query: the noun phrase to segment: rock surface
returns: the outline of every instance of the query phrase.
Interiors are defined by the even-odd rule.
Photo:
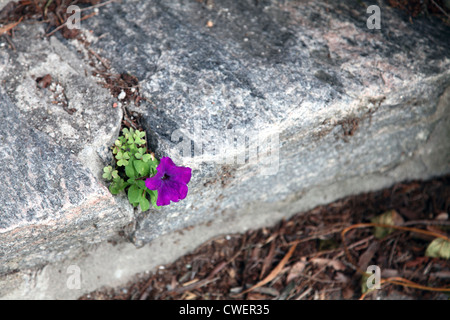
[[[393,180],[436,175],[449,171],[449,148],[444,136],[433,131],[440,122],[442,127],[448,116],[448,101],[437,108],[439,98],[450,84],[448,27],[417,21],[412,26],[387,7],[382,10],[382,29],[373,31],[367,28],[366,8],[355,1],[333,4],[311,1],[300,2],[288,1],[228,1],[200,3],[193,1],[132,1],[104,9],[102,17],[86,21],[96,40],[92,45],[121,72],[129,72],[139,78],[142,91],[148,102],[135,110],[144,113],[147,128],[153,137],[153,145],[159,156],[168,155],[195,169],[188,199],[163,210],[139,217],[135,237],[137,244],[143,244],[163,233],[217,218],[220,214],[242,216],[257,212],[262,220],[272,212],[287,215],[297,211],[305,192],[316,185],[324,186],[371,174],[389,177],[393,169],[402,164],[415,163],[401,176],[394,176]],[[264,158],[265,149],[271,144],[261,144],[263,156],[258,162],[249,160],[251,139],[261,140],[268,136],[278,138],[280,145],[274,157]],[[356,186],[333,195],[323,194],[319,202],[326,202],[349,193],[363,191],[371,186]],[[432,137],[437,144],[427,145],[427,150],[434,150],[433,165],[428,165],[431,155],[423,154],[421,147]],[[185,145],[179,142],[180,136],[194,144],[194,148],[178,155]],[[223,155],[237,155],[233,164],[220,162]],[[237,137],[235,148],[228,140]]]
[[[405,179],[423,179],[450,172],[450,28],[437,21],[415,20],[413,24],[389,7],[381,7],[381,30],[369,30],[366,24],[368,3],[353,1],[327,3],[323,1],[206,1],[129,1],[102,6],[99,15],[82,21],[83,35],[91,43],[65,39],[58,35],[46,38],[43,25],[20,23],[15,32],[15,51],[0,39],[0,119],[6,124],[1,128],[0,171],[7,184],[0,186],[0,275],[76,255],[90,244],[106,241],[128,224],[128,236],[138,248],[170,232],[214,221],[217,235],[224,224],[257,227],[347,195],[381,188]],[[156,211],[134,212],[122,197],[112,197],[101,181],[102,154],[119,133],[122,110],[111,106],[116,99],[101,84],[102,80],[93,76],[89,49],[108,60],[114,72],[132,74],[140,80],[140,92],[147,99],[129,109],[141,114],[156,155],[172,157],[176,162],[194,168],[187,199]],[[52,86],[42,87],[35,81],[48,73],[52,78]]]
[[[111,108],[112,98],[93,76],[86,77],[86,62],[77,57],[73,48],[69,48],[55,37],[49,38],[43,37],[44,30],[42,26],[24,25],[15,32],[15,51],[8,49],[6,41],[1,43],[0,60],[1,107],[0,118],[4,123],[1,129],[0,158],[0,172],[7,183],[0,185],[0,192],[0,274],[8,273],[76,255],[87,246],[102,242],[116,235],[121,228],[133,221],[133,212],[123,198],[113,197],[101,182],[102,163],[98,155],[99,148],[110,145],[118,133],[122,115],[121,110]],[[46,84],[38,79],[50,74],[51,80]]]
[[[30,127],[17,108],[4,93],[0,93],[0,117],[3,123],[0,129],[0,172],[4,180],[0,187],[0,201],[2,209],[0,215],[0,273],[8,273],[25,268],[44,264],[49,261],[60,259],[81,249],[83,245],[98,243],[117,232],[117,225],[121,226],[130,220],[125,210],[118,210],[118,204],[105,187],[99,184],[92,174],[66,149],[57,145],[44,134]]]

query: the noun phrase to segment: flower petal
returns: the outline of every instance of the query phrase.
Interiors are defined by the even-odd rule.
[[[165,180],[167,181],[162,181],[161,184],[160,188],[158,188],[158,194],[157,205],[160,206],[166,205],[170,204],[170,200],[171,201],[177,202],[179,198],[178,184],[176,182],[172,182],[169,180]]]
[[[158,196],[156,204],[158,206],[162,206],[169,205],[170,203],[169,193],[166,193],[160,189],[158,191]]]
[[[151,190],[156,190],[160,188],[162,183],[161,178],[158,172],[158,174],[153,177],[149,178],[146,179],[145,182],[146,187]]]
[[[167,168],[167,173],[170,177],[171,180],[176,181],[180,183],[187,184],[190,182],[192,169],[188,167],[182,167],[174,166],[176,167],[171,167]]]
[[[158,190],[158,199],[156,200],[156,204],[158,207],[165,206],[169,205],[170,204],[170,200],[167,196],[169,195],[162,193],[161,194],[161,190]]]
[[[166,157],[164,157],[160,159],[160,162],[157,168],[157,171],[163,173],[161,174],[165,174],[167,171],[169,169],[176,166],[171,159],[172,158]]]
[[[191,168],[185,167],[177,167],[169,157],[162,157],[157,168],[157,173],[154,177],[146,179],[146,186],[151,190],[157,190],[158,194],[157,205],[160,206],[168,205],[172,201],[177,202],[186,198],[188,191],[187,183],[191,180]],[[166,178],[162,178],[166,176]]]
[[[180,187],[179,192],[179,200],[181,200],[185,199],[188,193],[188,189],[187,185],[182,184]]]

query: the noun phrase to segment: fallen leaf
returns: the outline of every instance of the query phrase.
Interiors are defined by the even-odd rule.
[[[431,257],[435,258],[439,258],[450,259],[450,241],[440,238],[435,238],[429,245],[426,251],[425,255]]]
[[[262,266],[260,275],[259,279],[262,279],[270,265],[271,264],[274,257],[276,245],[276,241],[274,241],[275,237],[272,241],[271,246],[269,250],[269,252],[265,258]]]
[[[379,243],[377,242],[372,242],[366,250],[360,257],[358,263],[359,268],[362,270],[366,270],[370,262],[379,248]]]
[[[262,294],[256,293],[249,293],[249,295],[247,297],[248,300],[267,300],[268,298],[268,297]]]
[[[8,32],[10,30],[15,27],[22,21],[23,17],[21,17],[19,21],[5,25],[5,26],[0,28],[0,35],[1,35]]]
[[[256,288],[264,286],[266,284],[271,281],[278,275],[292,255],[298,243],[296,241],[291,247],[288,252],[279,263],[270,273],[268,276],[250,288],[241,293],[242,294],[248,293]]]
[[[278,298],[276,299],[280,300],[284,300],[288,299],[289,296],[294,293],[295,289],[296,289],[296,285],[295,281],[290,281],[281,292]]]
[[[181,298],[181,300],[192,300],[198,297],[197,296],[197,295],[189,291],[188,291],[186,292],[185,292]]]
[[[314,258],[310,260],[313,263],[321,267],[326,266],[332,267],[334,269],[338,271],[342,271],[346,269],[345,265],[340,261],[338,260],[322,258]]]
[[[47,88],[52,82],[52,78],[50,74],[46,74],[45,76],[37,78],[36,81],[41,88]]]
[[[195,283],[199,281],[199,279],[196,279],[196,278],[192,280],[184,283],[181,285],[184,287],[188,286]]]
[[[350,278],[341,272],[337,272],[334,278],[334,280],[340,283],[348,283],[350,282]]]
[[[403,223],[404,219],[398,214],[396,210],[390,210],[372,219],[372,222],[375,223],[387,225],[399,225]],[[389,234],[393,232],[394,229],[391,228],[375,227],[374,236],[379,239],[383,238]]]
[[[449,216],[448,213],[444,212],[443,212],[439,214],[435,217],[435,220],[438,220],[443,221],[448,220]]]
[[[286,279],[286,283],[288,283],[292,281],[292,280],[296,278],[302,273],[306,266],[306,263],[301,261],[296,263],[290,268],[290,270]]]
[[[258,287],[260,288],[255,288],[252,293],[258,293],[266,295],[268,295],[272,296],[277,297],[280,295],[279,291],[273,288],[269,287]]]

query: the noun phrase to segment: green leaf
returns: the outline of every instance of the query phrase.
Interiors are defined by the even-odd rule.
[[[125,170],[126,175],[130,178],[134,178],[136,177],[136,173],[133,164],[136,160],[134,161],[129,161],[128,165],[126,165]]]
[[[136,185],[134,184],[130,186],[130,187],[128,190],[128,198],[130,202],[130,203],[135,204],[140,202],[140,198],[142,197],[141,193],[141,189]]]
[[[371,274],[367,273],[363,273],[361,280],[361,291],[363,294],[370,290],[367,285],[367,281]]]
[[[147,189],[148,194],[149,193],[151,200],[151,202],[153,206],[155,209],[159,209],[160,207],[156,205],[158,195],[157,190],[153,190]]]
[[[149,210],[150,206],[150,202],[148,200],[145,196],[145,192],[143,196],[141,196],[140,201],[139,203],[142,211],[144,212],[148,210]]]
[[[137,148],[135,155],[136,159],[142,159],[144,154],[146,150],[146,148]],[[147,162],[146,160],[145,162]]]
[[[157,170],[156,169],[159,164],[159,161],[151,155],[149,154],[145,154],[142,159],[143,161],[148,163],[149,167],[149,174],[150,176],[154,176],[157,172]],[[152,159],[153,157],[153,160],[149,160]]]
[[[116,156],[116,159],[120,160],[121,159],[129,159],[129,156],[127,152],[119,151],[118,152]]]
[[[139,131],[139,130],[134,133],[134,134],[136,138],[141,139],[145,137],[145,132],[143,131]]]
[[[148,162],[152,159],[152,155],[150,154],[144,154],[143,156],[142,154],[142,159],[144,162]]]
[[[128,161],[126,160],[130,159],[128,152],[118,151],[118,152],[116,156],[117,161],[118,159],[117,165],[120,166],[124,166],[128,165]]]
[[[135,182],[138,186],[140,188],[144,190],[147,190],[147,188],[145,184],[145,181],[143,180],[136,180]]]
[[[113,168],[110,166],[106,166],[108,167],[104,167],[103,172],[104,170],[104,174],[101,176],[105,179],[110,180],[112,179],[112,172]]]
[[[116,184],[111,184],[109,187],[109,189],[111,193],[111,194],[116,195],[121,191],[117,188]]]
[[[145,144],[145,140],[139,139],[135,139],[134,142],[136,145],[144,145]]]
[[[130,129],[126,128],[125,127],[122,131],[124,139],[124,140],[128,139],[128,138],[130,135],[131,134]]]
[[[136,131],[134,134],[134,141],[137,145],[141,145],[145,144],[145,132],[140,131]]]
[[[108,166],[103,169],[104,172],[103,177],[104,178],[108,180],[116,179],[119,178],[118,171],[113,169],[111,166]]]
[[[152,176],[156,175],[157,171],[157,168],[159,164],[159,161],[155,159],[155,160],[150,163],[150,175]]]
[[[387,225],[399,225],[403,223],[404,221],[402,217],[394,210],[390,210],[372,219],[372,222],[375,223]],[[374,233],[375,237],[379,239],[383,238],[394,231],[395,230],[391,228],[375,227]]]
[[[120,178],[116,180],[110,185],[109,189],[112,194],[117,194],[124,189],[130,184],[124,181],[124,180]]]
[[[444,239],[440,238],[436,238],[431,242],[427,248],[425,255],[430,257],[437,258],[450,259],[450,242]]]
[[[114,171],[113,170],[111,174],[113,178],[114,179],[118,179],[119,177],[118,172],[119,171],[115,170]]]
[[[133,163],[137,173],[138,173],[138,175],[142,177],[150,175],[149,174],[149,165],[143,161],[139,160],[135,160]]]

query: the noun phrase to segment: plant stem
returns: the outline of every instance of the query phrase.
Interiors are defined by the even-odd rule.
[[[135,178],[135,180],[144,180],[150,177],[141,177],[139,178]]]

